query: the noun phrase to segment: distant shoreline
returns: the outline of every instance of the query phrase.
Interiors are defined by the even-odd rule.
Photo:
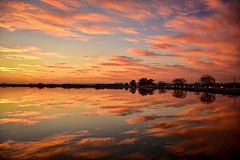
[[[44,88],[54,88],[73,89],[89,88],[102,89],[124,89],[134,88],[140,90],[154,90],[158,89],[177,90],[182,90],[192,92],[207,92],[211,93],[220,94],[232,95],[232,94],[236,95],[240,95],[240,88],[227,88],[221,89],[218,87],[213,88],[197,87],[183,87],[163,86],[139,86],[122,85],[116,84],[93,84],[89,85],[81,84],[0,84],[1,89],[2,88],[9,87],[26,87],[43,89]]]

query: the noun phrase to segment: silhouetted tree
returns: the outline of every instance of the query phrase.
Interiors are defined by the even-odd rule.
[[[128,83],[125,83],[125,86],[128,86]]]
[[[159,86],[166,86],[167,83],[163,81],[159,81]]]
[[[173,80],[172,79],[172,83],[176,86],[184,86],[182,85],[187,83],[187,81],[183,78],[177,78]]]
[[[205,75],[203,75],[202,78],[201,76],[199,81],[203,84],[208,87],[208,86],[216,84],[215,83],[215,78],[214,78],[211,76],[207,74]]]
[[[139,79],[139,83],[138,81],[139,86],[144,86],[148,83],[148,79],[146,78],[143,78]]]
[[[147,80],[149,85],[154,85],[154,80],[153,79],[149,79]]]
[[[130,83],[131,86],[136,86],[136,81],[134,80],[133,79]]]
[[[215,101],[215,94],[207,93],[203,93],[199,98],[202,103],[206,103],[207,104],[211,103]]]
[[[187,92],[186,91],[178,90],[174,90],[172,93],[173,96],[177,98],[185,98],[187,96]]]

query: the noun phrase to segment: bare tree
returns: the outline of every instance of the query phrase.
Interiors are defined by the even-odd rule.
[[[184,86],[182,85],[187,83],[187,81],[183,78],[177,78],[173,80],[172,79],[172,83],[176,86]]]
[[[203,75],[202,78],[201,76],[199,81],[203,84],[208,87],[208,86],[213,85],[215,85],[215,78],[214,78],[211,76],[207,74],[205,75]]]

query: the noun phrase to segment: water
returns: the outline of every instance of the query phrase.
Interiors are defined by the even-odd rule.
[[[3,159],[150,159],[170,160],[173,159],[240,159],[240,98],[235,96],[219,95],[168,90],[157,90],[153,91],[145,90],[123,90],[69,89],[56,88],[52,89],[16,88],[0,88],[0,156]]]

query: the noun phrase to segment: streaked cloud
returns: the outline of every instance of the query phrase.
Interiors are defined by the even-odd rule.
[[[120,38],[123,40],[131,42],[135,44],[136,44],[140,41],[138,39],[124,38]]]

